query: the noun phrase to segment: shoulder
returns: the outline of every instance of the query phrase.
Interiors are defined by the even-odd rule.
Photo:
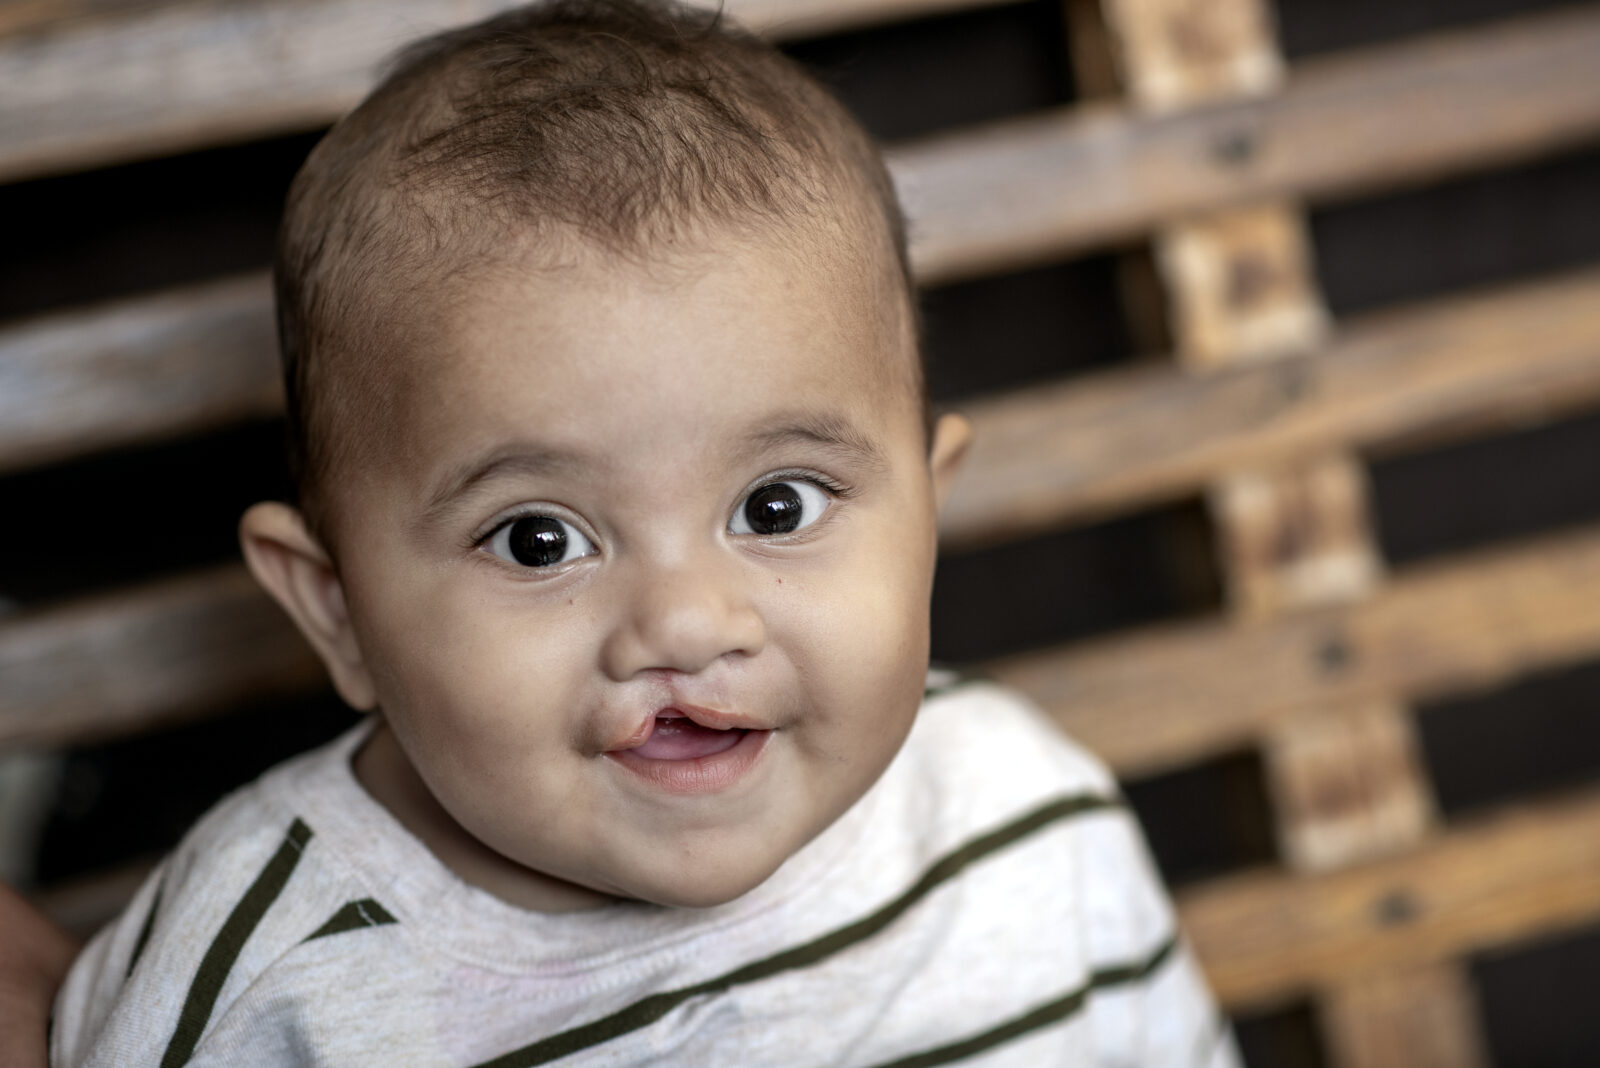
[[[1013,798],[1056,796],[1079,793],[1111,800],[1117,797],[1116,783],[1101,761],[1066,735],[1023,695],[991,681],[938,669],[931,672],[922,710],[907,742],[907,750],[932,774],[953,790]]]
[[[122,915],[89,943],[71,970],[55,1004],[53,1064],[97,1064],[105,1049],[115,1049],[119,1058],[139,1050],[138,1063],[159,1061],[167,1044],[189,1034],[194,1040],[279,959],[337,918],[346,899],[362,900],[345,867],[321,849],[315,829],[328,798],[318,789],[351,745],[349,734],[329,746],[295,758],[219,802],[185,837],[175,851],[150,875]]]
[[[1084,922],[1099,936],[1113,934],[1105,951],[1113,955],[1172,934],[1171,910],[1136,821],[1103,763],[1067,736],[1024,696],[995,683],[975,678],[945,679],[936,676],[907,748],[927,796],[938,801],[920,809],[964,827],[964,835],[1017,833],[1016,843],[1005,851],[1018,878],[1043,880],[1056,892],[1069,892]]]
[[[955,1000],[942,1013],[975,1033],[1028,1033],[1013,1049],[1018,1062],[1203,1064],[1218,1046],[1218,1017],[1179,935],[1172,907],[1133,818],[1104,764],[1068,737],[1024,697],[993,682],[936,674],[892,780],[883,818],[901,838],[924,848],[913,870],[915,888],[949,886],[942,913],[925,909],[924,920],[949,932],[942,954],[918,966],[922,975],[946,976]],[[1049,1011],[1025,1012],[1018,1005],[1046,1005]],[[937,904],[937,888],[926,899]]]

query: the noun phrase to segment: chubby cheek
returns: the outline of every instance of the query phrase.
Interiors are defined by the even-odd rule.
[[[427,779],[447,770],[493,784],[496,768],[514,766],[505,756],[549,749],[557,741],[571,741],[575,697],[569,687],[580,638],[571,619],[552,620],[513,602],[496,604],[490,598],[474,597],[458,580],[446,589],[420,591],[396,604],[383,620],[382,661],[374,666],[380,706]],[[483,754],[499,756],[499,760],[483,761]]]
[[[932,558],[918,546],[901,543],[899,553],[884,551],[881,545],[864,544],[825,576],[800,584],[789,612],[786,644],[796,650],[801,675],[807,688],[817,697],[815,712],[819,725],[826,727],[827,752],[819,754],[841,760],[858,759],[865,753],[886,753],[885,761],[899,744],[920,701],[928,655],[928,602]]]

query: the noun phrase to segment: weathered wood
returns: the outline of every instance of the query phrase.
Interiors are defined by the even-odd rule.
[[[1369,535],[1365,470],[1352,456],[1331,452],[1272,471],[1236,471],[1223,476],[1209,492],[1232,610],[1243,618],[1261,618],[1291,610],[1349,602],[1372,592],[1382,572],[1382,563]]]
[[[1434,808],[1407,709],[1392,700],[1331,707],[1319,716],[1291,716],[1267,732],[1260,750],[1283,856],[1298,871],[1330,870],[1402,851],[1420,842],[1433,824]],[[1323,339],[1329,321],[1316,285],[1303,221],[1294,203],[1271,201],[1171,223],[1158,230],[1154,244],[1169,292],[1179,359],[1191,371],[1230,367],[1312,351]],[[1347,603],[1372,593],[1381,570],[1366,515],[1366,483],[1360,463],[1343,450],[1331,449],[1275,471],[1228,471],[1209,488],[1230,604],[1238,618],[1267,618],[1293,610]],[[1263,0],[1104,0],[1122,49],[1133,100],[1156,111],[1191,106],[1201,99],[1261,94],[1281,79],[1281,64],[1268,27],[1270,6]],[[1458,992],[1463,975],[1454,965],[1438,965],[1439,981],[1408,988],[1410,1050],[1395,1042],[1394,1001],[1352,995],[1319,1007],[1337,1068],[1386,1063],[1454,1064],[1462,1048],[1475,1046],[1476,1018]],[[1418,1021],[1444,1022],[1449,1029],[1417,1025]]]
[[[93,309],[56,315],[0,330],[0,473],[116,445],[196,430],[278,411],[282,405],[268,280],[255,275]]]
[[[1306,61],[1294,69],[1282,93],[1151,119],[1101,105],[1036,116],[901,147],[891,154],[916,234],[914,254],[923,278],[942,281],[1057,258],[1069,251],[1136,238],[1159,222],[1274,198],[1323,200],[1525,157],[1591,138],[1600,130],[1600,79],[1593,78],[1594,56],[1600,53],[1600,8],[1585,6],[1479,29]]]
[[[1296,870],[1328,870],[1404,850],[1422,839],[1436,816],[1407,709],[1390,702],[1378,701],[1337,710],[1336,714],[1292,718],[1267,733],[1262,752],[1285,858]]]
[[[307,691],[322,681],[322,668],[284,616],[240,567],[224,567],[137,589],[93,598],[41,612],[11,617],[0,624],[0,744],[46,744],[120,734],[243,699]]]
[[[1030,694],[1068,731],[1125,775],[1150,772],[1252,744],[1287,717],[1393,697],[1420,699],[1500,684],[1534,670],[1600,655],[1600,531],[1586,530],[1400,571],[1374,598],[1353,605],[1244,625],[1223,621],[1167,626],[1147,632],[997,660],[985,667],[990,673]]]
[[[1226,470],[1286,463],[1303,452],[1336,443],[1365,447],[1401,440],[1446,436],[1581,408],[1600,398],[1600,274],[1589,272],[1488,295],[1459,297],[1357,323],[1318,357],[1194,378],[1158,365],[1034,390],[972,406],[979,440],[945,517],[944,533],[951,546],[989,541],[1193,492]],[[24,324],[0,333],[0,471],[275,410],[279,403],[265,283],[243,279],[83,314]]]
[[[725,6],[739,20],[777,37],[807,36],[868,24],[914,18],[954,10],[980,8],[1011,0],[729,0]],[[189,0],[8,0],[0,10],[0,37],[41,30],[69,22],[116,13],[181,6]],[[463,14],[463,5],[437,0],[430,6],[434,24],[464,23],[489,12],[485,8],[478,14]],[[381,28],[393,21],[395,4],[382,0],[368,0],[366,15],[372,25]],[[198,25],[206,13],[197,13],[191,16]],[[212,13],[213,17],[226,17],[226,13]],[[706,6],[712,6],[710,0],[700,0]]]
[[[354,105],[372,84],[374,73],[388,54],[424,33],[470,22],[515,5],[513,0],[239,0],[223,4],[172,2],[110,13],[98,18],[54,18],[46,5],[8,20],[13,32],[0,46],[0,181],[326,125]],[[776,37],[796,37],[951,10],[992,5],[1006,0],[727,0],[728,13],[750,27]]]
[[[1475,992],[1463,969],[1452,963],[1402,969],[1356,981],[1323,993],[1319,1000],[1321,1029],[1337,1063],[1346,1068],[1489,1068],[1489,1056],[1481,1038]]]
[[[1103,5],[1128,95],[1142,106],[1159,111],[1190,106],[1203,100],[1264,93],[1276,89],[1284,78],[1284,65],[1275,44],[1269,3],[1259,0],[1104,0]]]
[[[1281,465],[1335,445],[1366,449],[1442,438],[1590,407],[1600,398],[1600,272],[1587,272],[1517,289],[1460,297],[1357,322],[1315,357],[1289,359],[1197,376],[1164,366],[1151,366],[1046,386],[969,407],[978,435],[942,523],[948,545],[966,545],[999,540],[1195,491],[1225,471]]]
[[[981,273],[1138,235],[1160,220],[1281,195],[1327,197],[1537,153],[1590,137],[1600,126],[1600,87],[1590,73],[1600,41],[1600,11],[1578,8],[1484,29],[1306,62],[1280,95],[1148,120],[1111,108],[1069,110],[907,146],[891,154],[916,225],[916,257],[924,278],[935,280]],[[0,41],[0,181],[329,122],[360,96],[377,55],[442,19],[439,0],[373,5],[362,0],[259,0],[235,5],[175,7]],[[450,5],[463,20],[493,4]]]
[[[1315,285],[1308,239],[1298,211],[1284,202],[1272,202],[1176,222],[1161,229],[1156,236],[1157,257],[1168,285],[1177,350],[1187,366],[1197,369],[1234,365],[1309,351],[1324,341],[1329,329],[1328,316]]]
[[[1449,831],[1408,855],[1312,878],[1273,872],[1247,873],[1178,894],[1183,924],[1221,1002],[1235,1009],[1461,956],[1473,951],[1559,931],[1600,919],[1600,793],[1592,789],[1555,800],[1520,806]]]

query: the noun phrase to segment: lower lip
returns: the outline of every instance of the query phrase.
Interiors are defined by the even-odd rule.
[[[766,743],[771,730],[747,730],[737,743],[725,750],[708,756],[678,760],[651,759],[642,757],[632,750],[609,751],[604,755],[653,785],[671,793],[688,795],[716,793],[728,788],[741,779],[755,763]]]

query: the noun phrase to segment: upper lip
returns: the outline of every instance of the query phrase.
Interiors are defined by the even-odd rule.
[[[702,727],[717,730],[730,730],[734,729],[755,730],[767,729],[764,725],[750,717],[681,702],[674,702],[655,709],[642,717],[636,729],[620,743],[609,747],[608,751],[621,751],[637,748],[645,744],[653,734],[660,718],[686,718]]]

